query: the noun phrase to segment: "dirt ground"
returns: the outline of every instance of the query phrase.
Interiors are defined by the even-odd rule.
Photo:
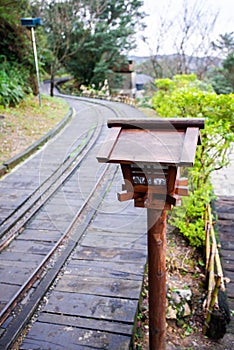
[[[38,97],[30,96],[25,99],[16,107],[0,108],[0,164],[23,151],[34,142],[38,140],[63,119],[70,108],[63,100],[56,98],[51,98],[47,96],[42,96],[42,107],[38,106]]]

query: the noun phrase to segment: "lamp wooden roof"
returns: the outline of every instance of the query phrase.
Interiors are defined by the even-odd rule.
[[[110,129],[107,139],[100,151],[97,157],[99,162],[106,162],[123,164],[144,163],[159,163],[163,165],[174,166],[193,166],[195,158],[196,147],[200,140],[200,129],[204,128],[204,119],[194,119],[178,118],[168,119],[164,118],[162,119],[128,120],[109,120],[107,124]]]

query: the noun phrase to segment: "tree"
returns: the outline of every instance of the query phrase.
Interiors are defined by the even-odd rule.
[[[77,78],[79,82],[88,84],[93,83],[97,85],[104,80],[114,61],[118,61],[121,52],[129,50],[133,45],[132,36],[140,18],[144,15],[138,11],[142,4],[142,0],[130,0],[132,1],[120,0],[116,1],[112,0],[83,0],[77,1],[73,0],[59,1],[52,0],[50,1],[35,1],[34,6],[38,8],[44,20],[44,25],[51,54],[49,65],[51,72],[51,95],[53,95],[54,78],[56,73],[60,67],[65,66],[69,72]]]
[[[210,71],[207,75],[213,86],[217,94],[222,94],[220,93],[226,94],[234,92],[234,32],[230,33],[225,33],[224,35],[220,35],[216,42],[212,42],[213,49],[217,52],[219,56],[224,58],[222,62],[222,66],[214,69]]]
[[[234,51],[234,32],[229,33],[221,34],[220,34],[219,38],[215,41],[217,42],[212,41],[212,47],[214,50],[219,52],[219,55],[222,55],[224,58]]]
[[[20,18],[25,16],[29,7],[29,0],[0,0],[0,35],[1,39],[0,44],[0,51],[1,55],[0,59],[1,71],[1,85],[5,91],[1,91],[1,95],[6,102],[6,104],[16,104],[24,95],[24,91],[29,91],[28,86],[29,84],[31,86],[32,90],[36,95],[38,93],[36,80],[34,72],[35,70],[34,66],[33,53],[31,47],[30,33],[20,25]]]
[[[25,9],[28,5],[28,0],[22,0],[18,1],[16,0],[0,0],[0,35],[1,39],[0,44],[0,49],[1,55],[5,56],[9,60],[15,60],[20,62],[24,61],[24,57],[27,44],[26,39],[25,41],[24,31],[20,24],[20,18],[24,13]]]
[[[72,33],[80,19],[81,7],[81,2],[68,0],[61,1],[53,0],[49,1],[43,0],[34,0],[32,3],[32,12],[35,16],[39,16],[43,18],[43,25],[46,37],[46,42],[44,46],[44,60],[43,62],[45,70],[50,74],[51,85],[50,92],[51,96],[53,96],[55,77],[56,72],[64,65],[65,60],[67,57],[71,42]],[[69,55],[73,54],[71,51]]]
[[[224,60],[223,65],[224,70],[227,72],[227,75],[226,75],[228,83],[230,84],[232,88],[232,92],[234,92],[234,49],[233,51],[229,53],[226,59]]]
[[[147,42],[150,49],[151,63],[154,70],[154,77],[158,78],[167,76],[171,77],[177,74],[188,74],[196,71],[197,76],[202,79],[210,66],[214,65],[213,57],[211,55],[211,37],[219,13],[212,12],[212,9],[208,8],[203,0],[196,1],[188,0],[184,0],[181,6],[174,7],[172,1],[164,1],[165,9],[159,9],[155,17],[154,45],[150,44],[145,36],[143,41]]]
[[[229,81],[229,77],[226,70],[222,68],[215,68],[208,72],[207,77],[208,79],[211,83],[214,89],[217,94],[229,94],[233,92],[234,91]]]
[[[86,36],[80,46],[79,51],[68,59],[66,63],[66,67],[75,77],[79,83],[79,85],[83,84],[87,85],[94,84],[96,88],[101,87],[110,74],[113,75],[113,70],[118,70],[121,65],[125,63],[126,58],[123,54],[128,52],[134,45],[133,35],[138,24],[143,15],[139,10],[142,5],[142,1],[136,0],[126,1],[122,0],[114,1],[106,1],[106,5],[101,11],[92,14],[93,17],[92,26],[86,30]],[[78,45],[74,39],[73,45]]]
[[[179,32],[177,32],[177,38],[174,43],[177,55],[177,74],[187,74],[191,73],[191,67],[196,65],[196,73],[199,78],[203,78],[211,60],[209,56],[210,48],[210,33],[212,33],[217,17],[217,13],[207,12],[207,8],[205,6],[203,1],[196,1],[194,2],[184,1],[184,6],[181,15],[178,19],[178,24]],[[202,53],[203,60],[198,59]]]

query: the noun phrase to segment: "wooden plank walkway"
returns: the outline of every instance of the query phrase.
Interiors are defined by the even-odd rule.
[[[130,346],[134,322],[142,284],[147,252],[146,217],[144,209],[135,209],[132,203],[121,203],[117,201],[116,192],[121,174],[118,174],[117,178],[94,219],[76,248],[56,284],[46,297],[46,302],[41,308],[36,321],[20,346],[20,350],[39,349],[51,349],[55,350],[69,347],[69,350],[86,349],[116,349],[127,350]]]
[[[216,207],[218,216],[218,228],[219,236],[221,247],[221,251],[222,263],[224,271],[224,276],[229,279],[229,283],[227,283],[227,290],[228,302],[230,310],[234,310],[234,196],[219,196],[216,203]],[[234,316],[231,316],[231,321],[228,327],[227,333],[234,334]]]
[[[116,180],[86,232],[64,268],[56,283],[46,296],[38,313],[38,319],[35,318],[19,349],[84,349],[129,349],[142,284],[146,258],[147,245],[146,240],[146,212],[142,209],[135,209],[132,203],[118,203],[116,192],[121,191],[122,175],[118,173]],[[17,167],[12,173],[1,179],[0,194],[3,211],[0,214],[0,221],[5,219],[16,207],[15,203],[19,204],[41,184],[46,176],[50,176],[54,168],[60,164],[73,149],[79,135],[84,135],[100,116],[100,122],[106,123],[106,119],[116,117],[116,113],[122,117],[141,118],[145,116],[138,110],[126,105],[110,103],[110,109],[100,104],[96,107],[96,115],[90,106],[74,99],[68,102],[76,109],[77,113],[72,121],[60,134],[24,163]],[[64,225],[66,220],[59,220],[60,212],[81,205],[81,199],[77,194],[74,202],[74,187],[72,183],[69,192],[64,192],[62,197],[55,196],[57,210],[55,220],[45,221],[41,227],[49,232],[48,237],[54,232],[52,226],[42,226],[52,223]],[[86,194],[89,190],[88,185],[91,173],[96,183],[101,166],[95,158],[100,145],[92,150],[91,164],[86,164],[83,174],[80,168],[74,175],[77,187],[82,188],[82,194]],[[40,230],[30,222],[25,233],[25,241],[32,236],[39,239]],[[22,257],[22,252],[12,252],[13,261]],[[40,215],[50,214],[51,200],[46,208]],[[106,188],[110,188],[110,180],[107,179]],[[14,189],[11,184],[13,180],[17,180]],[[24,254],[22,258],[28,258],[28,254]],[[61,231],[65,232],[65,228],[61,226]],[[4,182],[9,183],[6,189]],[[45,250],[41,245],[40,252]],[[19,284],[21,276],[17,277]],[[3,300],[5,305],[8,300]],[[7,201],[10,195],[11,201]],[[5,290],[4,295],[9,292]],[[39,231],[34,235],[35,230]]]

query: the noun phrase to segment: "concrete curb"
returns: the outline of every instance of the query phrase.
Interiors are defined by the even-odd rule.
[[[17,165],[28,157],[35,152],[41,147],[50,139],[52,138],[61,131],[70,120],[72,117],[74,113],[74,109],[70,108],[69,111],[60,123],[59,123],[47,133],[40,139],[36,141],[30,146],[20,153],[3,163],[0,167],[0,177],[1,177],[6,174],[6,173]]]

